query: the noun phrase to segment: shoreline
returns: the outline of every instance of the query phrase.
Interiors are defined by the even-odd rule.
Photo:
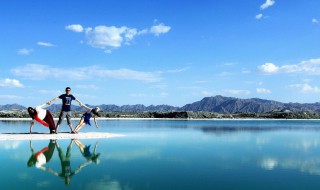
[[[27,133],[0,133],[0,141],[9,140],[45,140],[52,139],[56,140],[61,139],[103,139],[118,137],[124,137],[127,135],[104,132],[84,132],[76,134],[68,133],[63,132],[63,133],[54,134],[46,133],[31,133],[33,134]]]
[[[177,121],[181,120],[186,121],[195,121],[199,120],[199,121],[203,120],[206,121],[231,120],[253,120],[257,121],[261,120],[287,120],[291,121],[298,120],[320,120],[320,119],[299,119],[273,118],[206,118],[208,119],[202,118],[187,118],[189,119],[183,118],[95,118],[98,120],[170,120]],[[0,118],[0,121],[31,121],[31,118]],[[78,120],[78,121],[82,118],[71,118],[71,120]],[[54,120],[58,120],[58,118],[54,118]]]

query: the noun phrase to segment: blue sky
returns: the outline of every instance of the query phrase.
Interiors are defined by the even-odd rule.
[[[124,105],[129,104],[159,105],[165,104],[180,106],[200,100],[204,97],[219,95],[241,98],[259,98],[287,102],[311,103],[320,101],[320,1],[316,0],[301,1],[297,0],[229,0],[193,1],[145,0],[129,1],[115,0],[65,1],[59,0],[51,1],[31,0],[21,1],[14,0],[1,2],[0,11],[1,28],[0,33],[0,61],[2,66],[0,70],[0,105],[16,103],[26,106],[34,106],[48,101],[64,92],[65,87],[70,86],[74,95],[83,102],[91,105],[106,104]]]

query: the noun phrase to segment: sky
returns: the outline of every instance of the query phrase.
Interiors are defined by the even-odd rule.
[[[199,1],[191,0],[138,0],[134,1],[124,0],[57,0],[53,1],[31,0],[20,1],[12,0],[0,2],[0,64],[0,105],[16,103],[25,106],[36,106],[49,101],[63,93],[67,86],[71,87],[73,95],[82,102],[91,105],[109,104],[122,105],[142,104],[146,106],[165,104],[175,106],[181,106],[198,101],[205,97],[220,95],[245,99],[258,98],[285,102],[311,103],[320,102],[320,0],[302,0],[203,0]]]

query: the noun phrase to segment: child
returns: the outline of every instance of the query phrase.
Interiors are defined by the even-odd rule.
[[[100,113],[99,115],[98,111],[101,110],[97,107],[93,109],[85,105],[82,106],[88,109],[88,111],[83,114],[80,120],[80,121],[76,127],[73,131],[72,133],[78,133],[79,130],[86,124],[87,124],[91,126],[90,122],[90,118],[93,116],[96,128],[98,128],[98,126],[96,120],[96,116],[100,117]]]

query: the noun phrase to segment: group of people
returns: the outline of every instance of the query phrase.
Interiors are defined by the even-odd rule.
[[[97,107],[95,108],[91,108],[87,106],[81,102],[71,94],[71,89],[70,87],[66,87],[65,92],[65,94],[61,94],[61,95],[44,104],[38,106],[34,108],[30,107],[28,107],[28,112],[30,116],[32,119],[30,126],[30,133],[32,133],[32,129],[34,125],[35,121],[36,121],[49,128],[50,132],[50,134],[57,134],[58,132],[59,127],[64,119],[66,118],[67,120],[68,125],[71,131],[71,133],[78,133],[78,132],[85,124],[91,125],[90,120],[91,116],[92,118],[93,116],[95,125],[98,129],[98,126],[96,120],[96,116],[100,117],[99,110],[101,110]],[[88,110],[82,116],[77,126],[73,129],[71,121],[71,104],[72,100],[74,100],[78,102],[80,106],[84,107]],[[51,112],[42,108],[46,106],[50,105],[58,99],[62,99],[62,107],[57,124],[56,126],[51,113]]]

